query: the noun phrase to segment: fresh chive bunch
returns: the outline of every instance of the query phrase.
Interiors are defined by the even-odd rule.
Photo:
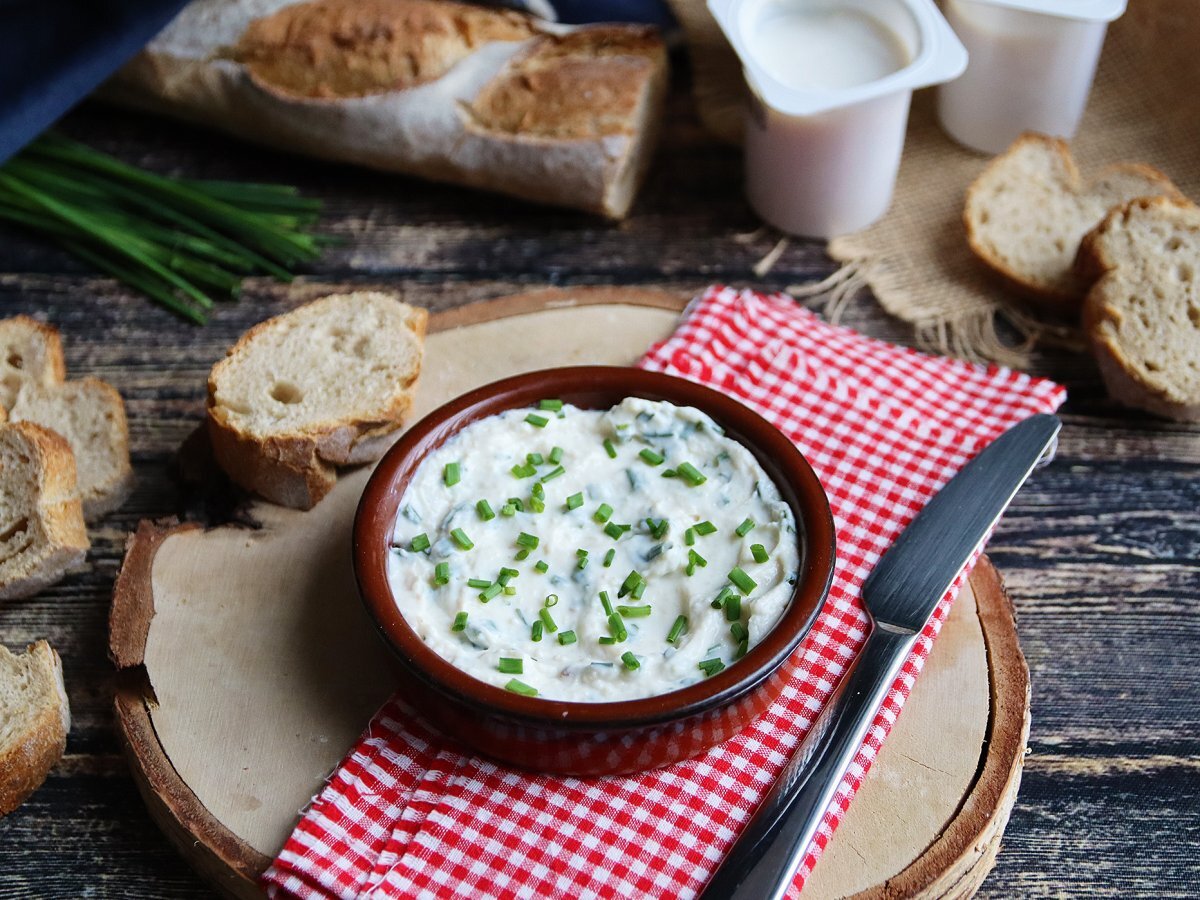
[[[148,296],[188,320],[203,325],[216,298],[237,298],[243,278],[262,273],[290,282],[293,267],[316,258],[327,239],[311,232],[321,207],[320,200],[301,197],[295,188],[283,185],[178,179],[154,174],[56,134],[47,132],[0,168],[0,217],[53,239],[71,253]]]

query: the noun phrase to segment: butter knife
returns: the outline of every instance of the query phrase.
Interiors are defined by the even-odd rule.
[[[1053,446],[1062,423],[1055,416],[1042,413],[1020,422],[987,446],[945,485],[909,524],[864,581],[861,595],[872,626],[865,644],[806,737],[702,893],[702,900],[782,900],[804,859],[826,811],[896,677],[941,598],[984,541],[1030,473]]]

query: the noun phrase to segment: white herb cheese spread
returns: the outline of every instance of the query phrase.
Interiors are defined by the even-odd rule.
[[[797,577],[798,555],[794,515],[753,455],[699,410],[630,397],[608,411],[585,410],[544,399],[537,407],[508,411],[471,424],[422,461],[403,496],[387,568],[393,595],[406,621],[436,653],[475,678],[520,693],[568,701],[607,702],[663,694],[702,680],[736,661],[775,625],[789,601]]]

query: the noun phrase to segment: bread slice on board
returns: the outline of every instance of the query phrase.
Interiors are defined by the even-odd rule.
[[[1183,197],[1167,176],[1149,166],[1125,162],[1106,167],[1086,181],[1080,176],[1066,141],[1028,132],[992,161],[968,189],[963,217],[971,250],[1020,294],[1053,313],[1076,314],[1089,284],[1074,272],[1074,261],[1081,239],[1104,218],[1110,209],[1139,197],[1154,196]]]
[[[1200,422],[1200,205],[1167,198],[1136,200],[1113,212],[1083,240],[1079,257],[1079,269],[1083,278],[1099,276],[1088,293],[1084,308],[1084,327],[1110,395],[1119,402],[1180,421]]]
[[[43,640],[29,646],[24,653],[16,655],[0,644],[0,817],[12,812],[38,788],[63,755],[70,726],[70,710],[63,682],[61,662],[56,652]]]
[[[383,292],[360,292],[328,296],[260,324],[246,333],[214,367],[209,377],[207,413],[210,436],[217,461],[234,482],[276,503],[300,509],[310,509],[334,486],[337,466],[375,461],[389,447],[410,407],[420,369],[427,313]]]
[[[21,387],[27,383],[45,386],[61,383],[67,377],[61,341],[58,329],[23,315],[0,320],[0,403],[5,410],[10,409]]]
[[[67,570],[82,563],[89,544],[76,487],[75,460],[67,442],[58,434],[35,424],[22,422],[0,425],[0,599],[28,597],[60,579]]]
[[[29,421],[56,431],[66,439],[75,456],[78,489],[85,519],[90,522],[119,507],[129,495],[133,482],[127,421],[122,397],[112,386],[96,378],[89,377],[79,380],[47,385],[30,382],[21,388],[9,410],[9,421]]]
[[[504,193],[536,202],[573,207],[620,219],[627,214],[651,158],[665,97],[667,69],[664,45],[653,29],[633,25],[557,26],[517,12],[436,0],[194,0],[105,89],[110,100],[218,127],[238,136],[290,151]]]

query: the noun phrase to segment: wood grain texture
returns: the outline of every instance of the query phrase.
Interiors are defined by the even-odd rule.
[[[193,329],[42,243],[0,228],[0,316],[28,312],[62,328],[70,377],[95,375],[116,385],[127,401],[137,485],[127,505],[92,528],[88,568],[37,597],[0,606],[0,641],[13,648],[45,636],[62,654],[74,718],[65,762],[20,810],[0,821],[0,897],[212,897],[154,825],[124,765],[112,715],[114,676],[105,645],[109,600],[126,535],[142,519],[182,513],[184,499],[170,472],[174,451],[202,419],[205,374],[228,345],[250,325],[328,290],[348,285],[400,287],[409,301],[437,310],[542,285],[641,284],[688,292],[715,280],[774,289],[823,277],[835,268],[817,244],[791,241],[770,272],[758,278],[751,267],[775,246],[776,236],[761,231],[741,197],[738,153],[703,136],[682,85],[675,86],[662,148],[632,217],[620,226],[460,190],[281,156],[193,129],[87,104],[64,120],[63,130],[132,162],[187,176],[287,181],[326,200],[328,229],[346,240],[289,287],[254,280],[239,303],[221,307],[211,326]],[[1033,689],[1030,757],[996,868],[982,887],[982,897],[1103,896],[1146,898],[1194,896],[1200,881],[1200,736],[1200,428],[1160,422],[1109,402],[1091,359],[1060,350],[1037,353],[1033,372],[1065,382],[1070,391],[1059,458],[1022,490],[988,546],[1013,598]],[[864,294],[850,305],[843,322],[877,337],[905,342],[911,335]]]

